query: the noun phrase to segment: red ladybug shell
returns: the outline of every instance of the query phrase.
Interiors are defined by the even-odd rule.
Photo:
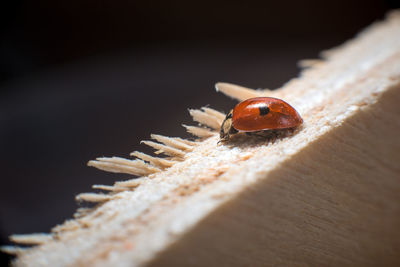
[[[254,131],[291,128],[302,124],[303,120],[295,109],[287,103],[280,99],[268,97],[256,97],[244,101],[235,106],[232,117],[233,125],[234,128],[239,131],[250,132]]]

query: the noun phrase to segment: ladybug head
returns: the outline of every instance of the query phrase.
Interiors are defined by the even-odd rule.
[[[233,110],[231,110],[226,116],[222,124],[221,123],[220,134],[221,141],[224,141],[229,139],[230,135],[235,134],[238,132],[233,126],[232,122]]]

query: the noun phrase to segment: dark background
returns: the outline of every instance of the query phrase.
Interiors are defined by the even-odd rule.
[[[341,0],[331,1],[310,0],[296,1],[190,1],[176,0],[147,2],[143,1],[46,0],[42,1],[10,1],[0,7],[0,149],[1,153],[0,218],[0,244],[8,244],[7,236],[14,233],[48,232],[51,227],[71,217],[76,207],[74,195],[91,190],[91,184],[111,184],[117,180],[130,178],[126,175],[111,174],[86,167],[86,162],[98,156],[117,156],[128,157],[129,152],[136,150],[149,151],[146,147],[138,145],[140,140],[148,138],[151,132],[174,136],[187,136],[180,124],[192,122],[186,108],[208,105],[222,111],[227,111],[236,103],[214,91],[214,83],[220,81],[232,82],[254,88],[277,88],[299,73],[296,61],[306,58],[316,58],[319,51],[335,46],[352,37],[360,30],[374,21],[382,18],[388,9],[399,7],[396,1]]]

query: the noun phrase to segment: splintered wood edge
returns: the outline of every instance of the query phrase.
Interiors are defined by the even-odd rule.
[[[87,165],[108,171],[133,175],[139,178],[118,182],[111,186],[101,185],[93,187],[106,193],[84,193],[77,196],[77,200],[98,203],[97,207],[78,210],[75,218],[53,228],[49,238],[38,235],[14,237],[12,241],[22,244],[38,244],[39,246],[28,249],[5,247],[3,251],[15,253],[19,256],[14,264],[22,266],[27,263],[32,265],[51,264],[65,265],[88,264],[117,264],[121,262],[129,262],[137,265],[153,260],[155,255],[177,241],[186,232],[208,214],[224,203],[231,202],[245,188],[264,179],[273,171],[280,167],[297,153],[334,129],[342,126],[344,122],[361,110],[376,103],[383,93],[390,90],[398,90],[399,78],[400,42],[400,12],[392,12],[386,21],[374,24],[356,38],[339,47],[323,53],[324,60],[304,61],[300,64],[305,67],[300,77],[292,80],[278,91],[256,90],[219,82],[216,89],[239,101],[251,97],[267,95],[282,98],[293,105],[304,116],[305,126],[287,138],[273,140],[269,142],[239,138],[232,144],[217,146],[218,138],[217,130],[225,115],[210,108],[188,111],[201,126],[185,126],[186,130],[200,139],[193,141],[156,135],[151,136],[154,141],[141,142],[156,149],[155,154],[165,154],[162,158],[134,152],[135,161],[116,157],[105,157],[90,161]],[[73,255],[66,251],[66,247],[74,251]]]

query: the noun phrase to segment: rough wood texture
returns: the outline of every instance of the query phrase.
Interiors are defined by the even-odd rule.
[[[90,162],[91,166],[110,171],[147,176],[119,182],[112,186],[95,185],[105,194],[80,194],[77,200],[101,203],[96,208],[78,210],[74,219],[54,228],[51,235],[13,236],[14,242],[40,244],[34,248],[25,250],[9,247],[5,249],[18,255],[16,266],[75,266],[86,265],[109,266],[134,266],[147,264],[153,266],[400,266],[400,16],[400,12],[392,12],[386,20],[370,27],[354,39],[335,49],[324,52],[321,60],[302,61],[300,65],[307,68],[300,77],[292,80],[278,91],[258,91],[227,84],[217,84],[218,90],[238,99],[266,95],[284,99],[295,107],[304,118],[304,126],[296,132],[267,141],[259,138],[238,137],[230,144],[218,145],[217,129],[224,115],[209,108],[190,111],[194,120],[209,128],[186,126],[188,131],[201,138],[196,142],[156,135],[152,136],[158,143],[151,141],[144,142],[169,157],[161,159],[138,152],[132,153],[139,159],[101,158]]]

